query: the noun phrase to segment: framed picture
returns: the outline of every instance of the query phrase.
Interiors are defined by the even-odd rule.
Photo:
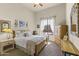
[[[3,31],[5,29],[10,29],[11,27],[10,23],[12,22],[9,21],[5,21],[1,23],[1,31]]]
[[[25,21],[21,20],[19,20],[19,27],[23,27],[21,28],[26,27],[26,25]]]
[[[2,24],[3,29],[8,29],[9,28],[9,24],[7,23],[3,23],[5,24]]]
[[[28,22],[26,20],[22,19],[15,20],[15,21],[14,25],[15,23],[15,28],[19,30],[25,30],[28,26]]]
[[[27,25],[28,27],[28,22],[27,24],[26,20],[18,20],[18,25],[19,29],[26,29]]]

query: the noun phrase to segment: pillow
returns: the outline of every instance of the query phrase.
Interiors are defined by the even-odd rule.
[[[23,35],[24,37],[28,37],[30,35],[28,33],[24,33]]]
[[[27,32],[29,36],[33,34],[29,31]]]
[[[30,31],[26,32],[16,31],[16,37],[27,37],[32,35],[32,33]]]

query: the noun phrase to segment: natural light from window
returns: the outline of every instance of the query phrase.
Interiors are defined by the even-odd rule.
[[[46,25],[50,25],[50,26],[52,30],[52,32],[54,32],[54,28],[55,20],[52,16],[52,18],[46,18],[41,20],[41,25],[40,29],[43,33],[44,27]]]

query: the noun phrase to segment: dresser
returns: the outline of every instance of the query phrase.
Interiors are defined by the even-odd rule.
[[[12,39],[2,40],[0,40],[0,54],[6,54],[4,53],[10,50],[15,48],[14,47],[15,41],[13,39],[12,37]]]
[[[64,34],[65,36],[68,31],[68,26],[66,25],[57,25],[59,26],[55,26],[55,35],[59,37],[61,40],[62,38],[63,40]]]
[[[61,49],[65,56],[71,56],[72,55],[79,56],[79,50],[68,40],[61,40]]]

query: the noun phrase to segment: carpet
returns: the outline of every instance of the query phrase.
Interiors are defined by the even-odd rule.
[[[48,44],[47,45],[39,55],[40,56],[63,56],[61,49],[56,43],[52,42],[48,42]]]
[[[13,49],[9,51],[2,55],[3,56],[28,56],[25,52],[20,50],[21,49],[16,48],[14,49]]]

